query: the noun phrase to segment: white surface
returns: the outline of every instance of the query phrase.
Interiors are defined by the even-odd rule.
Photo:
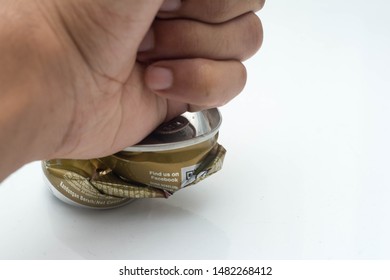
[[[219,140],[228,150],[223,170],[200,184],[179,192],[167,200],[142,200],[118,209],[106,211],[85,210],[66,205],[53,197],[44,185],[41,175],[39,163],[33,163],[19,170],[0,185],[0,259],[244,259],[377,259],[390,257],[390,132],[389,128],[390,110],[390,54],[388,1],[310,1],[269,1],[261,13],[265,30],[265,42],[260,53],[247,63],[249,74],[248,86],[242,95],[222,109],[224,119]]]

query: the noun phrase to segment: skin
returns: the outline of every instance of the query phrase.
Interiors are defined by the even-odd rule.
[[[261,46],[263,35],[260,21],[254,13],[263,7],[265,1],[259,0],[115,0],[33,0],[29,1],[13,0],[0,0],[0,153],[2,157],[0,165],[0,181],[24,164],[32,161],[53,158],[94,158],[112,154],[140,141],[161,123],[188,110],[195,111],[224,105],[241,92],[246,82],[246,70],[241,62],[254,54]]]

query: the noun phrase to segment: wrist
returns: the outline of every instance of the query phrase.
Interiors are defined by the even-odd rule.
[[[3,12],[0,19],[0,41],[4,43],[0,45],[0,151],[2,162],[0,170],[0,182],[6,176],[24,164],[36,160],[47,158],[54,154],[61,137],[64,133],[63,127],[67,120],[60,117],[62,110],[56,110],[55,104],[61,103],[60,95],[54,93],[55,76],[55,62],[52,54],[59,49],[51,44],[50,33],[45,30],[44,24],[39,24],[43,21],[32,17],[22,11],[30,7],[25,7],[15,11],[10,11],[18,14],[6,15],[7,11]],[[56,85],[57,89],[62,85]],[[51,126],[51,122],[56,123]]]
[[[7,87],[5,90],[3,85],[0,90],[1,91],[0,98],[1,107],[0,114],[0,125],[1,129],[0,140],[1,147],[0,148],[3,163],[0,172],[0,180],[6,175],[15,170],[24,164],[34,160],[38,157],[39,152],[37,151],[35,143],[38,140],[34,136],[34,131],[37,131],[36,124],[36,117],[32,110],[32,100],[27,96],[19,92],[19,89]]]

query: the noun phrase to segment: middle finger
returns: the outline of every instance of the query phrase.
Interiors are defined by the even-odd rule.
[[[208,23],[220,23],[228,21],[245,13],[258,11],[263,7],[265,0],[184,0],[165,0],[165,1],[160,10],[158,17],[163,18],[186,18],[201,21]]]
[[[250,57],[260,48],[263,37],[262,25],[259,19],[254,13],[251,12],[227,22],[218,24],[208,24],[196,21],[183,19],[165,20],[155,20],[145,40],[148,40],[148,49],[138,53],[137,60],[143,62],[148,62],[165,59],[169,59],[192,58],[199,57],[218,60],[235,59],[241,61]]]

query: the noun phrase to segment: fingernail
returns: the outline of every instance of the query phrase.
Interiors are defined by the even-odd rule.
[[[138,51],[141,52],[147,51],[153,49],[154,47],[154,33],[152,29],[149,29],[149,31],[147,33],[139,46]]]
[[[180,7],[181,3],[181,0],[165,0],[161,6],[160,9],[160,11],[172,11],[176,10]]]
[[[149,69],[148,70],[146,77],[146,82],[148,87],[153,90],[163,90],[167,89],[171,87],[173,83],[173,74],[171,70],[167,68],[157,67],[153,67]]]

